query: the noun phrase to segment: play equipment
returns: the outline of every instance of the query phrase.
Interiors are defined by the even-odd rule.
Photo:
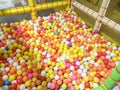
[[[84,78],[84,85],[79,82],[78,78],[81,78],[78,73],[76,77],[76,73],[74,70],[78,69],[78,65],[81,63],[86,63],[86,61],[87,60],[89,60],[89,58],[84,58],[83,62],[79,62],[84,55],[84,51],[83,50],[84,46],[83,47],[81,46],[81,50],[79,51],[79,47],[76,46],[78,45],[82,45],[79,42],[75,37],[77,43],[77,45],[71,43],[74,43],[74,40],[71,38],[77,35],[78,35],[78,37],[81,41],[81,43],[88,39],[88,43],[94,43],[90,41],[92,40],[90,39],[95,40],[95,38],[102,41],[98,43],[100,43],[101,47],[105,47],[112,44],[109,42],[106,44],[102,44],[108,40],[105,41],[103,37],[93,35],[99,33],[96,29],[100,30],[101,24],[103,24],[107,26],[117,32],[120,33],[120,25],[106,17],[105,18],[105,13],[109,3],[109,0],[104,0],[100,10],[99,13],[96,12],[79,3],[75,0],[67,0],[55,2],[46,3],[40,4],[36,4],[34,0],[28,0],[28,5],[30,6],[24,6],[15,8],[11,8],[3,10],[0,10],[0,16],[5,16],[9,15],[25,13],[29,12],[31,13],[31,17],[33,21],[24,21],[20,23],[16,23],[17,27],[19,27],[19,29],[13,26],[8,24],[5,25],[7,27],[13,27],[15,28],[13,29],[18,31],[16,33],[21,34],[19,35],[23,34],[25,40],[30,39],[26,37],[31,37],[33,34],[33,37],[38,38],[34,36],[39,34],[35,32],[42,33],[40,32],[44,33],[39,35],[42,39],[43,36],[44,38],[43,42],[47,42],[48,41],[46,36],[49,36],[54,35],[55,38],[54,41],[51,36],[51,42],[52,40],[61,48],[59,55],[62,51],[62,49],[66,49],[63,52],[69,54],[63,54],[61,59],[57,60],[62,63],[57,63],[57,64],[54,62],[56,57],[52,57],[53,61],[49,61],[43,68],[46,70],[42,70],[40,73],[42,80],[44,80],[43,76],[49,77],[51,79],[56,78],[54,79],[51,84],[49,79],[47,79],[47,82],[45,81],[41,82],[35,78],[39,76],[38,75],[37,71],[41,69],[42,67],[43,66],[39,65],[38,64],[37,69],[34,68],[32,72],[31,66],[31,62],[28,62],[29,73],[27,77],[22,78],[22,77],[17,78],[17,83],[13,82],[16,78],[16,75],[10,75],[9,77],[4,75],[5,76],[1,78],[4,80],[4,85],[9,86],[9,84],[11,89],[16,89],[18,84],[22,84],[24,81],[25,83],[24,85],[20,85],[20,90],[25,89],[25,87],[30,87],[28,86],[34,87],[37,83],[37,85],[42,84],[37,88],[41,88],[45,86],[48,85],[49,88],[52,89],[58,88],[60,84],[62,89],[67,89],[67,83],[71,90],[83,89],[86,88],[86,90],[90,90],[91,83],[87,82],[89,81],[89,77],[86,76],[86,73],[82,74],[81,68],[85,73],[88,68],[91,68],[93,68],[92,64],[89,65],[89,67],[87,65],[89,64],[86,64],[86,67],[81,64],[80,69],[78,71]],[[100,71],[102,72],[98,73],[94,72],[89,73],[90,76],[97,76],[93,78],[92,78],[95,83],[94,84],[94,90],[108,90],[113,88],[116,84],[116,83],[120,81],[120,64],[117,65],[117,66],[100,86],[98,86],[99,78],[104,75],[105,72]],[[47,19],[44,17],[43,19],[37,18],[37,11],[42,10],[59,7],[61,7],[62,6],[67,6],[67,10],[70,10],[66,13],[67,12],[56,13],[56,15],[52,14],[48,17],[50,22],[49,25],[47,20],[47,24],[43,26],[46,28],[40,28],[42,29],[38,31],[37,30],[37,24],[33,25],[34,21],[35,20],[40,19],[41,20],[39,24],[41,26],[43,25],[43,21]],[[77,18],[77,16],[73,17],[73,15],[77,15],[75,13],[71,11],[70,7],[72,7],[72,11],[74,6],[75,7],[97,20],[95,25],[94,30],[92,33],[93,36],[89,36],[91,29],[86,26],[84,21],[81,21],[83,20]],[[71,24],[69,27],[65,26],[61,29],[65,29],[66,35],[60,36],[58,35],[60,34],[60,30],[57,31],[49,35],[50,31],[52,31],[52,27],[48,27],[54,24],[54,15],[57,19],[57,15],[61,15],[61,20],[63,19],[62,15],[65,17],[66,21],[70,21],[68,19],[73,18],[70,23]],[[35,55],[37,55],[38,53],[38,57],[35,62],[33,61],[32,60],[33,66],[34,67],[36,66],[33,64],[37,62],[36,61],[40,62],[39,54],[43,54],[42,58],[43,59],[51,56],[43,49],[48,50],[48,43],[44,43],[47,45],[42,44],[42,46],[37,48],[34,48],[34,51],[36,51]],[[10,49],[11,50],[15,47],[19,47],[24,51],[35,45],[39,45],[41,39],[40,38],[38,39],[40,40],[36,40],[36,43],[32,43],[31,46],[29,42],[24,46],[20,46],[13,41],[14,45],[12,46],[6,47],[6,49]],[[114,67],[111,60],[109,63],[106,59],[103,59],[104,57],[99,58],[104,60],[104,63],[109,71],[110,70],[112,65]],[[85,42],[82,44],[86,46],[88,50],[86,50],[88,57],[90,53],[89,53],[92,49],[97,47],[97,45],[95,46],[87,46]],[[80,29],[80,32],[79,31],[77,32],[74,30],[75,34],[70,34],[70,36],[67,36],[68,32],[66,32],[73,27],[74,27],[74,29]],[[58,44],[57,43],[58,36],[62,38],[66,37],[63,41],[62,43],[66,43],[67,45],[68,46],[64,45],[63,46]],[[25,70],[27,69],[21,71],[21,70],[14,71],[14,67],[13,70],[9,73],[17,73],[18,76],[22,75],[22,71],[24,71],[24,75],[26,75]],[[28,52],[30,53],[25,52],[24,59],[28,60],[28,56],[32,55],[32,51]],[[58,49],[58,47],[54,45],[54,49],[50,49],[54,56],[56,54],[55,53]],[[99,56],[105,56],[105,49],[98,48],[103,52],[99,52]],[[22,68],[26,66],[25,60],[20,61]],[[57,27],[59,27],[63,25],[65,21],[63,20],[62,23],[57,22]],[[70,49],[74,51],[76,51],[72,53],[67,52],[65,52],[73,46],[74,48]],[[9,66],[7,61],[5,64],[1,64],[1,67]],[[63,64],[60,60],[64,61],[64,58],[69,59]],[[75,54],[76,55],[71,56],[75,58],[70,59],[70,58],[71,57],[67,56],[71,54]],[[94,59],[96,58],[93,57],[98,55],[95,52],[94,55],[90,57]],[[5,31],[6,33],[8,29],[1,25],[1,27],[4,27],[4,33]],[[78,22],[82,23],[77,26],[73,26]],[[16,63],[13,65],[19,69],[21,68],[21,66],[17,67]],[[76,86],[74,87],[70,84],[67,82],[71,82]],[[62,83],[59,79],[65,79],[63,84]],[[25,29],[25,27],[30,30],[34,29],[34,32]],[[82,32],[82,29],[79,28],[83,28],[87,33]],[[27,24],[24,28],[21,26],[25,24],[26,22]],[[17,57],[22,58],[19,53],[18,55],[17,53]],[[72,80],[67,78],[70,76],[74,82],[70,81]],[[113,46],[113,51],[118,47]],[[24,41],[23,38],[20,38],[19,41]],[[102,62],[102,60],[96,59],[100,63]],[[63,72],[59,71],[57,74],[58,69],[63,70]],[[15,49],[18,54],[20,51],[19,49],[17,50]],[[64,70],[65,67],[69,68],[71,69]],[[8,61],[13,62],[9,57]],[[69,75],[70,71],[71,70],[73,74]],[[0,49],[0,53],[3,53],[2,49]],[[115,51],[118,55],[120,51]],[[117,62],[116,58],[114,58],[114,62]],[[79,86],[75,85],[77,83],[81,84]],[[111,57],[115,56],[112,52]],[[4,58],[8,57],[5,53]],[[6,68],[6,71],[9,71],[9,68]],[[3,84],[0,79],[0,85]],[[49,28],[48,32],[44,29],[47,28],[48,30]],[[43,35],[46,31],[48,34]],[[1,38],[0,38],[2,41],[2,34],[1,32]],[[80,56],[78,60],[75,57],[77,57]],[[98,66],[98,62],[94,65]],[[50,69],[54,69],[54,75],[52,70]],[[107,54],[111,53],[108,50]],[[108,55],[107,59],[111,58]],[[52,66],[48,69],[47,66]],[[97,71],[95,67],[93,70]],[[9,51],[10,54],[13,51]],[[38,49],[41,50],[39,53]],[[45,90],[47,88],[46,87],[43,89]],[[13,35],[15,38],[15,36],[17,34]],[[10,38],[12,36],[7,36]],[[17,59],[15,58],[15,59],[17,63]],[[56,79],[57,81],[58,79],[57,84],[56,83]],[[98,51],[95,48],[96,52]],[[34,57],[30,57],[32,58],[31,61]],[[34,26],[34,28],[32,27],[30,26]],[[45,51],[43,53],[41,51]],[[85,70],[84,67],[87,68]],[[75,23],[74,18],[76,21]],[[78,50],[79,52],[77,55]],[[91,62],[92,63],[95,63],[93,62],[95,61]],[[8,32],[11,33],[13,32]],[[31,36],[28,35],[30,34]],[[80,37],[79,34],[81,35]],[[18,39],[17,37],[16,40]],[[110,48],[111,49],[112,45]],[[12,53],[11,56],[12,58]],[[43,61],[46,62],[48,61]],[[73,63],[75,64],[70,64]]]

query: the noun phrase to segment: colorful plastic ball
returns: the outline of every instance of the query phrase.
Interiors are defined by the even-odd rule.
[[[18,78],[17,80],[17,84],[22,84],[23,83],[22,78]]]
[[[55,89],[55,84],[53,83],[50,84],[50,89]]]
[[[7,80],[5,82],[4,80],[4,85],[5,85],[9,86],[11,82]]]
[[[87,88],[91,87],[90,86],[90,83],[89,82],[85,82],[84,86]]]
[[[10,88],[12,89],[16,89],[17,88],[17,84],[15,83],[11,83]]]
[[[29,73],[28,76],[29,79],[33,78],[33,74],[31,73]]]

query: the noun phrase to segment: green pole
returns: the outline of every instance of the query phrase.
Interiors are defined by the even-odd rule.
[[[114,88],[117,82],[120,82],[120,65],[119,63],[115,69],[114,69],[110,75],[105,81],[103,84],[93,89],[96,90],[108,90]]]

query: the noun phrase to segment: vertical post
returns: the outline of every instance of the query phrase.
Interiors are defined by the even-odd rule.
[[[28,3],[31,9],[31,17],[33,20],[36,19],[37,15],[37,12],[35,8],[35,0],[28,0]]]
[[[68,3],[67,10],[69,10],[71,6],[71,0],[67,0]]]
[[[103,0],[100,10],[98,14],[99,17],[104,17],[106,13],[108,6],[110,2],[110,0]],[[101,27],[102,24],[98,19],[95,23],[94,30],[98,29],[97,30],[99,31]]]

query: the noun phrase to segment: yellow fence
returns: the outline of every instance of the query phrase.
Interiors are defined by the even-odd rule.
[[[35,4],[35,0],[28,0],[28,6],[24,6],[12,8],[7,9],[3,10],[0,10],[0,16],[4,16],[16,14],[28,13],[29,11],[31,13],[31,17],[32,19],[36,19],[37,17],[37,11],[42,10],[53,8],[59,7],[62,6],[68,6],[69,8],[70,4],[70,0],[66,0],[62,1],[52,2],[39,4]]]

